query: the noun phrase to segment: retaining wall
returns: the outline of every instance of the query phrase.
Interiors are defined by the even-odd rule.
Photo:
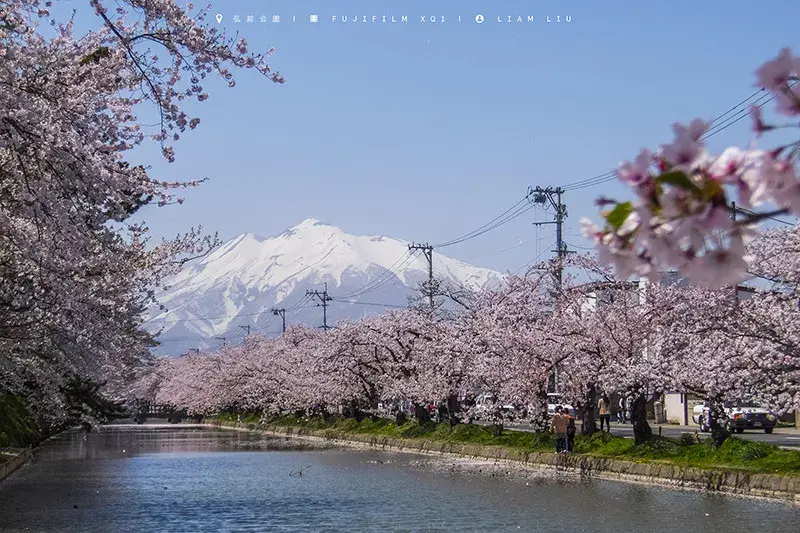
[[[354,444],[397,451],[431,453],[518,463],[598,478],[711,491],[782,500],[800,504],[800,476],[793,476],[704,469],[652,462],[638,462],[597,457],[580,454],[563,454],[531,452],[499,446],[455,443],[417,439],[399,439],[386,437],[345,433],[330,429],[322,430],[313,430],[302,428],[212,421],[208,425],[259,432],[270,435],[328,440],[347,445]]]
[[[7,456],[11,455],[10,460],[6,460],[0,463],[0,481],[3,480],[27,462],[31,458],[32,454],[29,449],[8,449],[4,450],[0,450],[0,453]]]

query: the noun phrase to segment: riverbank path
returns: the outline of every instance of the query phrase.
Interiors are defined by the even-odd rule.
[[[747,440],[763,442],[776,445],[788,449],[800,450],[800,429],[779,427],[771,434],[767,434],[762,431],[751,430],[734,436]],[[684,426],[668,424],[657,425],[650,421],[654,434],[658,434],[660,426],[662,436],[679,439],[682,433],[691,433],[698,431],[700,438],[707,438],[709,434],[700,432],[698,426]],[[623,437],[633,438],[633,426],[629,423],[611,422],[611,433]],[[530,424],[512,424],[505,425],[510,429],[525,431],[534,431]]]

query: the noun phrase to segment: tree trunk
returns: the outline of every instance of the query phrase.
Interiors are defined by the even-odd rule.
[[[632,420],[635,444],[638,445],[649,441],[652,437],[652,430],[647,421],[647,414],[646,409],[647,397],[642,393],[638,392],[633,395],[632,416]]]
[[[460,418],[457,416],[460,411],[460,407],[457,395],[452,394],[447,397],[447,404],[448,418],[451,429],[452,428],[461,422]]]
[[[536,433],[548,432],[549,426],[548,399],[547,388],[543,383],[537,390],[536,394],[537,404],[533,407],[539,412],[529,413],[532,426]]]
[[[349,417],[354,418],[357,422],[361,422],[364,417],[363,413],[359,406],[358,401],[353,399],[349,401],[344,413],[345,417]]]
[[[585,397],[586,401],[581,413],[581,418],[582,424],[581,433],[584,435],[589,436],[595,433],[598,429],[595,418],[595,407],[597,404],[597,392],[595,384],[591,382],[587,384],[587,389]]]
[[[329,422],[331,418],[331,414],[328,410],[326,405],[321,405],[319,413],[325,423]]]
[[[502,434],[503,430],[503,426],[502,422],[496,422],[492,424],[493,437],[500,437]]]
[[[708,425],[711,432],[711,439],[715,447],[720,447],[729,436],[730,438],[730,433],[725,425],[727,419],[722,402],[716,399],[713,399],[708,402],[709,411],[708,409],[709,416]]]

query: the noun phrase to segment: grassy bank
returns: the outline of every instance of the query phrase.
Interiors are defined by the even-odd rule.
[[[770,444],[748,441],[732,437],[719,448],[714,448],[708,440],[701,443],[655,436],[651,442],[636,447],[633,440],[602,433],[597,433],[590,437],[576,436],[574,452],[590,456],[643,462],[664,463],[714,470],[731,470],[754,473],[788,474],[800,476],[800,452],[784,450]],[[412,421],[399,426],[389,420],[382,419],[375,422],[368,419],[358,422],[353,419],[339,419],[327,422],[317,418],[308,419],[291,416],[269,418],[270,425],[301,427],[314,430],[328,430],[332,435],[345,433],[457,443],[503,446],[530,452],[551,452],[555,450],[555,436],[549,433],[538,434],[504,429],[502,436],[494,437],[489,427],[463,424],[451,429],[448,424],[433,424],[422,426]],[[257,424],[261,418],[259,414],[241,415],[242,423]],[[218,415],[216,419],[237,422],[237,415]]]
[[[23,448],[35,445],[42,441],[42,435],[33,416],[29,410],[24,400],[16,396],[0,393],[0,447],[10,447]]]

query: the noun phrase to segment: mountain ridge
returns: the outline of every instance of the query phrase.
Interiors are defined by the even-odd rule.
[[[156,295],[168,311],[153,310],[145,326],[152,332],[163,329],[159,339],[164,342],[155,353],[181,353],[189,348],[213,349],[220,338],[235,339],[249,330],[261,333],[277,333],[270,327],[277,318],[271,310],[274,306],[287,308],[287,322],[319,322],[319,310],[310,311],[306,290],[321,290],[326,282],[328,292],[334,299],[329,306],[330,325],[342,319],[352,320],[369,313],[360,297],[400,307],[428,275],[428,263],[422,255],[408,249],[409,241],[381,235],[358,236],[346,233],[335,225],[308,218],[272,237],[266,237],[250,232],[235,236],[206,255],[190,262]],[[505,276],[493,270],[470,265],[457,259],[434,253],[434,274],[436,278],[480,288],[498,283]],[[291,321],[288,311],[292,307]]]

